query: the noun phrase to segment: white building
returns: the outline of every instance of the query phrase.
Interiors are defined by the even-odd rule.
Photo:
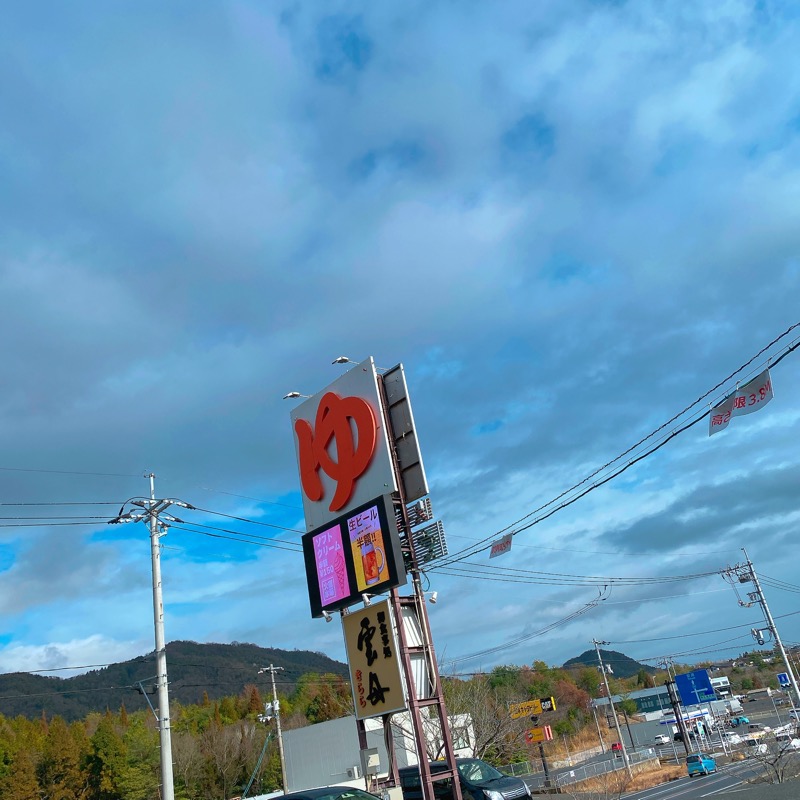
[[[284,757],[287,780],[287,792],[337,784],[355,786],[369,790],[363,771],[355,716],[343,718],[283,732]],[[409,712],[393,714],[391,726],[394,754],[399,768],[418,763]],[[456,757],[473,755],[475,739],[470,715],[455,715],[449,719]],[[382,724],[379,719],[365,720],[367,747],[377,749],[379,758],[378,779],[388,777],[390,763]],[[438,749],[439,732],[437,724],[432,722],[425,730],[432,752]]]

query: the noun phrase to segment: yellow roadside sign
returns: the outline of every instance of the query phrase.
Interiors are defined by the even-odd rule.
[[[535,699],[518,703],[513,703],[509,705],[509,711],[511,719],[518,719],[526,716],[539,715],[546,711],[553,711],[557,709],[554,697],[547,698]]]
[[[511,719],[518,719],[525,716],[542,714],[542,706],[540,700],[535,699],[533,700],[511,704],[509,710]]]

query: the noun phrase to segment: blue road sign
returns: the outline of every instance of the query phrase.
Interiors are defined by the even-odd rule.
[[[675,682],[681,698],[682,705],[687,706],[696,705],[709,702],[717,698],[707,670],[699,669],[683,674],[675,675]]]
[[[790,686],[790,681],[789,677],[787,673],[778,673],[777,678],[780,686],[785,687]]]

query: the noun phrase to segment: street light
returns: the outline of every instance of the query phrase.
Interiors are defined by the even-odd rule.
[[[295,391],[291,391],[284,395],[282,399],[286,399],[305,398],[309,398],[312,396]]]

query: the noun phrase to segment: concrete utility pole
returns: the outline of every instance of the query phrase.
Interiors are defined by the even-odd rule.
[[[271,663],[269,667],[265,667],[259,670],[259,674],[266,672],[270,672],[273,697],[273,701],[272,705],[276,721],[276,726],[279,749],[283,789],[285,793],[288,791],[282,735],[279,702],[276,689],[275,677],[275,673],[284,669],[283,667],[275,667]]]
[[[760,604],[768,627],[783,661],[786,670],[795,696],[793,703],[794,708],[800,708],[800,690],[790,661],[778,632],[753,565],[747,553],[746,549],[742,548],[746,561],[746,565],[730,568],[722,574],[735,586],[734,578],[740,583],[752,582],[755,588],[754,592],[748,593],[749,602],[745,602],[740,599],[739,604],[744,607],[748,607],[756,602]]]
[[[614,706],[606,674],[606,669],[601,656],[599,646],[610,644],[607,642],[592,639],[595,646],[601,671],[603,678],[616,729],[621,747],[621,750],[624,763],[630,777],[632,777],[632,771],[626,747],[622,735],[616,710]]]
[[[159,538],[166,533],[166,522],[181,522],[181,520],[162,513],[173,504],[188,509],[195,509],[190,504],[174,499],[165,499],[155,500],[154,473],[149,473],[144,476],[150,480],[150,499],[132,499],[123,504],[117,517],[108,522],[114,524],[143,521],[148,523],[150,536],[155,649],[157,672],[158,720],[160,743],[160,758],[162,789],[161,800],[174,800],[174,786],[166,651]],[[122,512],[128,502],[143,510]]]
[[[162,800],[174,800],[174,787],[168,685],[161,571],[160,565],[159,524],[156,508],[154,481],[155,475],[150,473],[150,494],[149,519],[153,590],[153,599],[159,718],[159,727],[161,754]]]

